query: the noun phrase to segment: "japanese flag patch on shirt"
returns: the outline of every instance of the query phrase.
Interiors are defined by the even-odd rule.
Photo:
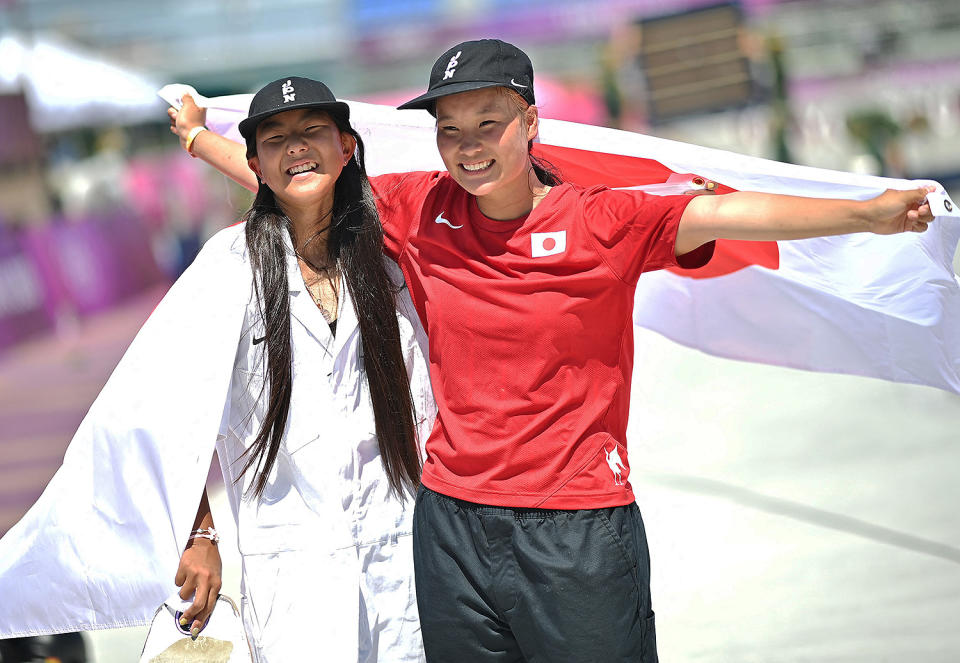
[[[531,233],[531,254],[533,258],[544,257],[559,254],[564,252],[566,247],[566,232],[564,231],[537,233]]]

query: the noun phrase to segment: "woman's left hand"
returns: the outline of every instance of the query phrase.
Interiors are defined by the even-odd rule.
[[[894,234],[904,232],[924,232],[934,217],[925,196],[936,190],[932,185],[916,189],[908,190],[897,190],[889,189],[879,196],[865,203],[868,207],[868,216],[871,225],[870,230],[877,234]]]
[[[212,613],[222,586],[222,564],[220,555],[216,544],[206,538],[193,538],[188,544],[181,557],[175,580],[176,585],[182,588],[178,595],[184,600],[188,600],[192,594],[194,598],[192,605],[182,614],[181,626],[191,625],[191,633],[195,638]]]

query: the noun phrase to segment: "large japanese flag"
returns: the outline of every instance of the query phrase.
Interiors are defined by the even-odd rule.
[[[900,382],[922,384],[960,393],[960,284],[951,264],[960,236],[960,213],[940,185],[928,198],[937,218],[926,233],[885,236],[862,234],[784,242],[719,242],[714,259],[702,270],[647,273],[641,278],[636,297],[635,322],[683,344],[720,356],[812,370],[869,376]],[[738,190],[866,200],[889,188],[912,188],[928,182],[890,179],[797,166],[616,130],[553,120],[542,120],[537,152],[559,168],[565,180],[586,184],[604,183],[616,187],[641,187],[656,193],[675,193],[709,187],[721,193]],[[369,174],[444,168],[434,147],[434,120],[423,111],[397,111],[390,107],[351,102],[352,121],[365,140]],[[235,125],[245,116],[251,96],[243,95],[205,99],[196,95],[199,104],[207,106],[209,128],[240,141]],[[189,88],[168,85],[160,95],[172,101]]]

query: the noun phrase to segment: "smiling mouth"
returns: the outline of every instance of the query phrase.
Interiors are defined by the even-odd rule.
[[[484,171],[490,168],[493,164],[495,160],[489,160],[470,164],[462,163],[460,164],[461,168],[471,173],[475,173]]]
[[[292,176],[303,173],[308,172],[315,170],[318,166],[317,162],[308,162],[300,164],[291,167],[286,170],[287,174]]]

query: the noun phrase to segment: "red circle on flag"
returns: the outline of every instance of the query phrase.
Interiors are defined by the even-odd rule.
[[[542,245],[544,250],[549,251],[553,250],[556,246],[556,240],[552,238],[545,238]]]

